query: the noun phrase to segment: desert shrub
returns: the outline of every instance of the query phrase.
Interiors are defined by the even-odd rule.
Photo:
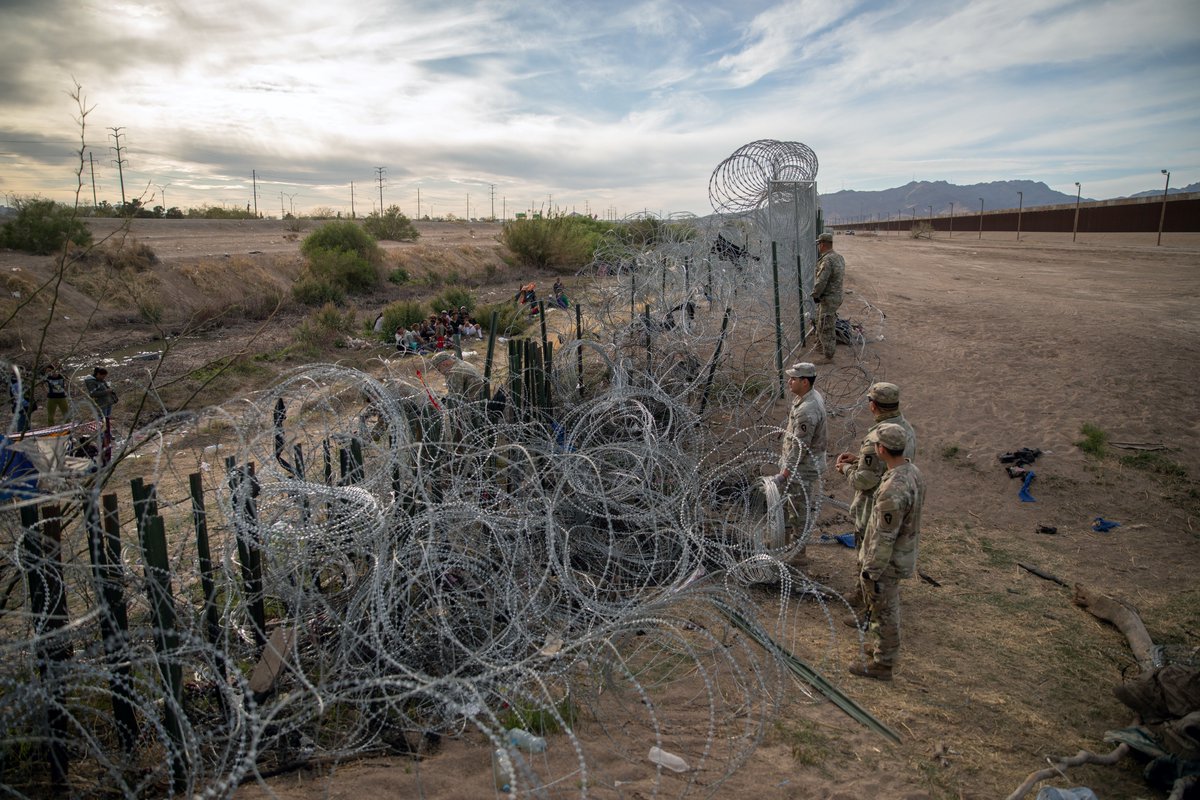
[[[326,303],[312,315],[315,323],[329,332],[344,333],[352,333],[357,325],[357,313],[353,308],[343,312],[335,305],[331,303]]]
[[[85,248],[92,243],[92,234],[71,208],[51,200],[35,198],[16,198],[12,201],[17,210],[16,216],[0,228],[0,245],[16,250],[41,255],[47,255],[60,251],[68,242]]]
[[[927,222],[918,222],[912,225],[910,233],[911,238],[917,239],[922,238],[932,238],[933,232],[932,226]]]
[[[306,305],[320,305],[326,303],[341,303],[345,297],[345,293],[341,288],[326,280],[310,275],[303,275],[294,285],[292,290],[295,300]]]
[[[388,274],[388,282],[398,285],[406,284],[410,280],[410,276],[407,270],[403,267],[397,267]]]
[[[344,220],[325,223],[304,239],[300,249],[305,256],[312,257],[312,253],[318,250],[329,250],[355,253],[362,259],[372,264],[379,264],[382,254],[374,238],[355,222]]]
[[[218,219],[255,219],[253,212],[240,206],[236,207],[210,206],[206,205],[187,209],[186,214],[187,218]]]
[[[397,329],[402,326],[407,327],[426,318],[425,306],[421,303],[416,301],[397,301],[386,306],[383,311],[384,319],[380,337],[387,341],[392,340]]]
[[[375,210],[363,220],[363,229],[379,240],[402,241],[415,241],[420,235],[411,221],[400,210],[398,206],[392,204],[382,214]]]
[[[510,301],[506,301],[498,303],[486,305],[477,309],[474,316],[486,329],[490,330],[492,314],[496,311],[497,317],[495,328],[498,335],[511,337],[521,334],[529,328],[533,322],[525,306],[520,306]]]
[[[380,276],[378,268],[355,252],[344,250],[309,248],[308,252],[309,262],[294,287],[293,294],[298,301],[307,304],[341,301],[347,293],[367,293],[380,285]]]
[[[431,310],[436,313],[445,310],[456,310],[461,306],[466,306],[469,312],[474,309],[476,302],[472,294],[461,286],[449,286],[439,295],[430,301]]]
[[[103,255],[106,265],[114,269],[128,270],[135,272],[145,272],[160,261],[150,245],[134,240],[130,240],[115,246],[105,248]]]
[[[559,267],[574,271],[588,263],[592,257],[601,235],[593,220],[578,217],[557,216],[544,219],[523,219],[508,223],[503,228],[501,240],[523,265],[536,268]]]

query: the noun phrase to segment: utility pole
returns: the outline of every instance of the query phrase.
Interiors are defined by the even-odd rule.
[[[420,187],[418,184],[417,191],[417,219],[421,219],[421,206]]]
[[[255,219],[259,217],[257,205],[257,193],[256,170],[252,170],[253,200],[253,210]]]
[[[506,221],[507,216],[506,209],[506,196],[502,196],[502,221]]]
[[[111,134],[117,144],[109,149],[115,150],[117,157],[115,161],[119,171],[122,201],[122,206],[126,206],[126,198],[123,180],[123,165],[124,159],[120,156],[123,149],[120,143],[120,139],[122,135],[123,126],[119,127],[110,127]]]
[[[383,193],[384,175],[386,168],[382,166],[376,168],[378,182],[379,186],[379,212],[382,217],[384,209],[383,202]]]
[[[1164,169],[1160,172],[1166,176],[1164,188],[1162,205],[1160,215],[1160,220],[1157,239],[1156,246],[1160,246],[1165,219],[1165,213],[1169,188],[1170,174],[1168,170]]]
[[[950,206],[950,214],[949,237],[947,237],[952,239],[953,231],[954,209],[954,203],[955,202],[951,201]]]
[[[1019,200],[1019,204],[1017,226],[1017,241],[1020,242],[1021,222],[1021,217],[1023,209],[1023,191],[1018,191]]]
[[[281,219],[286,218],[286,209],[284,205],[284,194],[281,190],[280,194],[281,208]]]
[[[470,219],[470,197],[469,192],[466,195],[466,218],[468,222]]]
[[[490,184],[491,217],[491,221],[495,221],[494,206],[494,194],[495,186],[494,184]]]
[[[983,223],[984,203],[984,199],[979,197],[980,203],[980,211],[979,234],[978,239],[981,240],[982,238]]]
[[[1077,237],[1077,233],[1079,216],[1079,212],[1081,193],[1081,186],[1080,182],[1075,182],[1077,189],[1077,200],[1074,218],[1073,229],[1073,234],[1072,241],[1075,242]]]
[[[91,178],[93,193],[93,206],[94,208],[98,206],[94,170],[94,162],[92,152],[89,148],[88,156],[89,154],[89,162],[91,173]]]
[[[350,182],[351,200],[351,219],[355,219],[355,206],[354,185],[353,181]]]

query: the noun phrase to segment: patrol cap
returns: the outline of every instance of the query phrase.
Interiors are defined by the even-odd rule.
[[[790,377],[803,378],[812,378],[816,377],[816,368],[814,364],[809,362],[800,362],[794,364],[785,370],[785,374]]]
[[[820,234],[815,241],[818,243],[824,242],[831,243],[833,242],[833,234],[827,231]]]
[[[454,360],[454,355],[446,351],[442,351],[435,354],[432,359],[432,364],[434,367],[438,367],[444,363]]]
[[[891,423],[884,423],[873,430],[868,436],[868,441],[882,443],[886,449],[893,451],[902,451],[907,447],[908,441],[907,433],[904,428],[899,425]]]
[[[888,405],[898,405],[900,398],[900,390],[898,386],[894,384],[886,382],[879,382],[872,385],[868,392],[868,398],[879,404]]]

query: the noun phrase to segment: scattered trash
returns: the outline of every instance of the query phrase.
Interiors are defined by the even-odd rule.
[[[649,749],[647,759],[653,763],[676,772],[686,772],[689,768],[687,762],[681,757],[654,746]]]
[[[1019,497],[1022,502],[1037,502],[1035,498],[1029,493],[1029,488],[1033,480],[1036,476],[1036,472],[1030,471],[1025,475],[1023,484],[1018,494]]]
[[[1022,478],[1030,471],[1022,466],[1009,465],[1004,468],[1010,478]]]
[[[852,532],[842,534],[838,535],[822,534],[818,540],[822,542],[831,542],[836,541],[849,548],[855,548],[855,534]]]
[[[546,751],[547,744],[545,739],[534,735],[520,728],[512,728],[506,733],[510,744],[517,748],[530,753],[541,753]]]
[[[1040,450],[1031,448],[1022,448],[1018,450],[1001,454],[997,457],[1001,463],[1010,463],[1017,466],[1021,466],[1033,464],[1042,453]]]
[[[1055,526],[1045,525],[1039,524],[1036,529],[1036,532],[1042,534],[1057,534],[1057,527]]]
[[[493,751],[492,758],[492,770],[496,789],[504,793],[510,793],[512,789],[512,765],[504,748],[498,748]]]
[[[1114,521],[1106,520],[1102,517],[1096,517],[1092,526],[1092,530],[1098,532],[1107,532],[1112,529],[1121,525],[1121,523]]]

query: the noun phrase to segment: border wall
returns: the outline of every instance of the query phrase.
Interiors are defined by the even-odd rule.
[[[914,224],[923,222],[932,225],[934,231],[969,233],[973,231],[996,232],[1016,231],[1020,212],[1020,229],[1024,232],[1071,232],[1074,228],[1076,203],[1065,204],[1001,210],[930,217],[920,215],[876,222],[832,225],[826,227],[837,230],[910,230]],[[1127,198],[1079,203],[1078,233],[1157,232],[1165,203],[1161,195],[1156,197]],[[1200,233],[1200,193],[1167,195],[1163,231],[1173,233]]]

